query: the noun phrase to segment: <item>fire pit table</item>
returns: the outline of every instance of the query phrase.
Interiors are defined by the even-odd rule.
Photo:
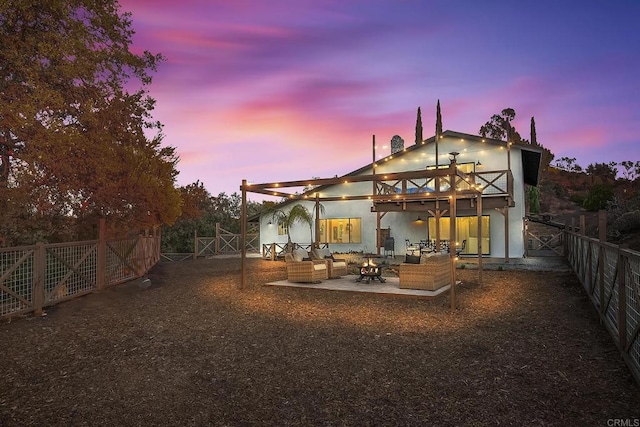
[[[377,280],[381,283],[385,283],[387,281],[381,276],[383,268],[382,265],[376,264],[370,257],[367,261],[363,262],[360,268],[360,276],[356,280],[356,282],[360,282],[365,281],[365,283],[370,283],[371,280]]]

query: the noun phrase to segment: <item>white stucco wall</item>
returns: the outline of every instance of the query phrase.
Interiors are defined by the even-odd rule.
[[[476,140],[467,140],[463,138],[445,137],[438,142],[439,164],[449,165],[449,152],[458,151],[457,160],[459,164],[480,161],[481,165],[476,168],[477,172],[507,169],[507,148]],[[354,201],[322,202],[325,211],[320,218],[362,218],[362,244],[331,244],[332,251],[363,251],[374,252],[376,248],[376,213],[371,211],[372,202],[364,200]],[[515,180],[514,191],[515,206],[509,210],[509,257],[518,258],[524,255],[523,228],[523,218],[525,214],[523,176],[521,150],[515,146],[511,148],[511,169]],[[404,254],[405,239],[416,241],[427,236],[427,222],[416,223],[417,212],[389,212],[381,220],[381,228],[391,228],[391,234],[395,239],[397,254]],[[435,149],[433,143],[396,156],[388,161],[379,161],[376,174],[401,171],[419,170],[429,165],[435,165]],[[490,216],[490,257],[504,257],[505,248],[504,229],[504,216],[497,211],[488,209],[484,212]],[[332,196],[372,194],[373,186],[371,182],[339,184],[323,190],[322,196]],[[273,219],[269,215],[261,217],[261,244],[272,243],[287,243],[287,235],[278,236],[276,224],[267,225]],[[312,242],[308,226],[304,224],[295,226],[290,230],[292,241],[304,244]],[[304,204],[312,213],[315,205],[313,201],[302,201],[289,204],[285,210],[298,203]],[[362,174],[367,175],[371,174],[371,169],[367,168]],[[428,218],[426,212],[419,215],[424,219]]]

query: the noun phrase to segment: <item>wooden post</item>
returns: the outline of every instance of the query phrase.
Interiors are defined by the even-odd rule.
[[[563,236],[564,240],[563,242],[564,255],[568,260],[569,250],[569,240],[570,236],[568,232],[567,226],[566,222],[563,229]]]
[[[216,223],[215,232],[215,242],[214,249],[216,254],[218,254],[220,251],[220,233],[221,235],[220,228],[220,223],[218,222]]]
[[[598,219],[599,223],[599,240],[603,242],[607,242],[607,215],[605,210],[600,210]]]
[[[509,263],[510,250],[509,245],[509,238],[510,240],[509,233],[509,206],[504,207],[504,213],[505,229],[504,233],[505,237],[505,263]]]
[[[107,257],[106,230],[106,222],[105,218],[99,218],[99,228],[97,254],[97,267],[96,286],[98,290],[104,289],[106,285],[106,261]]]
[[[375,135],[372,135],[372,174],[375,178],[376,172],[376,160],[375,155],[376,157],[375,142]],[[372,194],[376,196],[376,181],[374,178],[372,181],[372,186],[373,186],[372,190]]]
[[[315,247],[319,249],[320,237],[320,223],[319,225],[320,217],[320,211],[319,194],[320,193],[316,192],[315,203],[316,216],[315,221]]]
[[[193,258],[194,260],[197,259],[198,247],[198,237],[197,228],[194,232],[194,251]]]
[[[276,257],[276,245],[275,243],[271,243],[271,261],[275,261]]]
[[[618,318],[618,328],[620,349],[625,352],[627,352],[626,348],[627,346],[627,309],[626,286],[626,280],[627,258],[622,253],[623,244],[618,247],[617,265],[618,275],[617,279],[618,285],[618,303],[619,303],[617,312]]]
[[[599,232],[598,255],[598,272],[600,304],[599,311],[603,317],[605,313],[605,262],[605,250],[604,245],[606,242],[606,211],[599,211]],[[580,233],[583,237],[585,234],[585,219],[584,215],[580,215]]]
[[[247,183],[246,179],[243,179],[241,189],[242,200],[241,207],[240,223],[241,227],[241,235],[240,239],[241,249],[241,274],[240,289],[245,289],[246,281],[246,245],[247,223],[247,205],[246,187]]]
[[[440,210],[439,205],[439,201],[440,200],[436,199],[436,206],[435,215],[436,237],[435,248],[436,252],[440,252],[440,242],[441,238],[440,229],[440,219],[442,215],[442,213]]]
[[[483,278],[483,258],[482,235],[483,230],[482,225],[482,196],[481,194],[477,196],[477,201],[476,206],[477,212],[478,228],[477,226],[478,242],[477,248],[478,254],[478,280],[480,284],[482,284]]]
[[[455,291],[456,281],[456,208],[457,201],[456,188],[456,163],[455,156],[451,163],[452,172],[450,176],[451,195],[450,202],[450,232],[449,241],[450,263],[450,267],[451,271],[450,276],[451,280],[450,295],[450,310],[456,310],[456,295]]]
[[[42,242],[37,243],[34,255],[34,283],[33,296],[34,316],[42,316],[45,297],[44,292],[44,283],[46,264],[46,249]]]
[[[376,215],[376,243],[375,241],[376,249],[376,254],[380,256],[380,245],[381,221],[381,217],[379,212],[377,212]]]

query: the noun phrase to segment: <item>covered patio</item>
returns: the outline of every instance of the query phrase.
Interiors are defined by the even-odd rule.
[[[450,235],[456,236],[456,207],[458,199],[469,200],[480,218],[482,211],[482,185],[477,187],[468,185],[469,175],[458,170],[454,155],[448,167],[435,170],[421,170],[409,172],[388,173],[384,175],[376,174],[374,165],[372,175],[351,176],[347,181],[343,178],[314,179],[310,180],[251,184],[244,179],[240,187],[242,198],[241,221],[241,267],[240,288],[246,288],[246,273],[245,269],[247,221],[247,192],[269,195],[286,199],[314,201],[316,205],[316,234],[316,240],[314,244],[318,247],[320,203],[333,201],[369,200],[373,203],[372,211],[377,213],[377,233],[380,233],[380,220],[383,215],[395,211],[396,204],[400,203],[409,211],[424,209],[425,203],[433,204],[437,230],[436,249],[440,249],[440,217],[448,212],[450,219],[449,223]],[[318,192],[299,194],[282,190],[303,186],[312,187],[350,183],[348,182],[372,182],[372,194],[321,197]],[[433,179],[450,183],[447,190],[438,190],[434,193],[406,193],[407,182],[417,179]],[[442,288],[449,291],[451,309],[457,309],[455,290],[456,286],[456,247],[450,246],[449,285]],[[389,180],[402,183],[403,192],[401,200],[397,194],[392,196],[379,189],[384,186],[384,182]],[[477,269],[478,279],[482,283],[483,260],[481,243],[478,243]],[[482,235],[482,222],[478,220],[478,235]],[[455,189],[461,185],[467,189],[462,192]],[[508,230],[505,229],[505,239],[508,243]],[[444,291],[438,289],[438,296]],[[375,137],[374,139],[374,159],[375,157]],[[306,288],[310,285],[299,285]],[[504,262],[509,262],[506,256]],[[506,199],[510,204],[510,198]]]

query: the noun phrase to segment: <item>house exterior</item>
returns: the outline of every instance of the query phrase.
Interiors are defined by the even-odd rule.
[[[314,188],[300,195],[291,196],[276,208],[285,212],[296,204],[303,204],[319,220],[314,231],[306,224],[295,224],[289,232],[292,242],[308,246],[311,242],[328,243],[333,252],[350,252],[381,253],[384,249],[384,236],[394,237],[396,256],[406,253],[406,242],[432,241],[466,243],[460,256],[477,256],[481,246],[482,256],[513,258],[523,257],[525,252],[524,219],[526,213],[525,198],[525,185],[537,186],[543,148],[535,145],[511,143],[447,130],[439,135],[416,143],[408,147],[396,146],[393,153],[338,178],[308,181]],[[282,245],[288,241],[287,230],[280,224],[274,223],[272,214],[266,213],[259,217],[261,247],[274,243]],[[451,226],[452,215],[455,227]]]

